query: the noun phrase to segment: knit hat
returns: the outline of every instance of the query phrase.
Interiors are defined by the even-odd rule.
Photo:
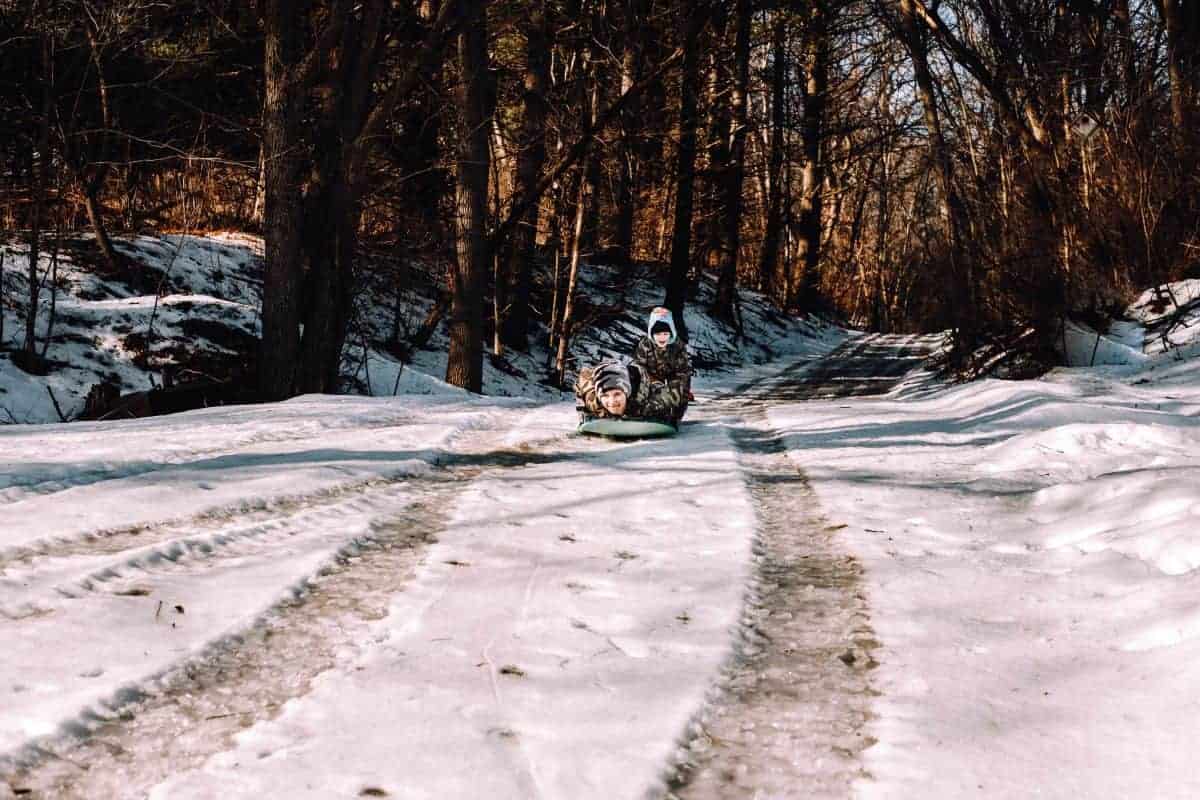
[[[656,307],[651,311],[647,326],[647,332],[652,337],[655,332],[661,330],[668,330],[671,334],[668,344],[675,341],[678,337],[672,313],[670,310],[664,307]]]
[[[628,396],[631,392],[631,381],[628,368],[619,362],[615,361],[605,361],[596,366],[593,373],[593,379],[596,391],[598,395],[613,389],[620,389]]]

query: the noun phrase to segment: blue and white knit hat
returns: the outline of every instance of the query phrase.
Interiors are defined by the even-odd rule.
[[[659,325],[666,325],[670,333],[670,338],[668,344],[675,341],[678,337],[677,331],[672,313],[669,309],[660,306],[653,309],[650,314],[647,325],[647,332],[649,336],[653,337],[655,327]]]

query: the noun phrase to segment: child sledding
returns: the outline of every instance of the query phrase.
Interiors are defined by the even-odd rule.
[[[644,436],[669,435],[675,432],[686,409],[690,394],[690,365],[684,344],[678,341],[671,313],[665,308],[657,308],[651,313],[647,337],[638,343],[632,363],[610,358],[580,371],[575,387],[580,415],[580,432],[611,436]]]

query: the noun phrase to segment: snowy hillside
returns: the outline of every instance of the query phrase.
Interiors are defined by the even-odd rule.
[[[54,257],[43,251],[39,263],[42,287],[37,333],[38,349],[51,362],[47,376],[26,374],[0,351],[0,424],[57,422],[60,410],[67,419],[78,417],[89,389],[103,379],[125,392],[149,390],[163,385],[168,371],[183,379],[224,379],[246,373],[259,331],[262,245],[258,238],[230,233],[203,236],[168,235],[115,241],[119,251],[138,266],[135,284],[105,279],[82,241]],[[343,368],[349,391],[379,396],[452,391],[443,382],[447,341],[444,326],[404,364],[383,346],[396,329],[402,338],[420,323],[435,301],[426,275],[402,288],[398,307],[391,287],[376,287],[380,295],[361,294],[357,305],[361,322],[355,329],[369,331],[370,353],[364,358],[361,332],[350,336]],[[780,315],[754,293],[745,292],[741,307],[746,336],[713,322],[701,311],[711,299],[712,287],[705,281],[687,313],[693,357],[701,375],[715,374],[747,364],[771,360],[793,335],[820,332],[824,327]],[[662,289],[651,275],[639,274],[624,293],[614,286],[615,272],[606,266],[584,266],[579,291],[588,298],[581,317],[592,321],[573,341],[571,371],[600,354],[629,353],[644,330],[647,311],[662,301]],[[484,357],[484,394],[559,399],[565,394],[548,381],[546,329],[539,325],[528,353],[510,352],[502,358]],[[23,310],[28,298],[27,245],[0,245],[5,250],[3,344],[9,352],[24,344]],[[58,292],[49,291],[56,273]]]

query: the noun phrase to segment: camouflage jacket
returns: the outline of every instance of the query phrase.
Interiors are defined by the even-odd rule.
[[[681,390],[666,383],[647,380],[637,364],[629,364],[632,390],[623,418],[651,419],[676,422],[686,404],[686,396]],[[581,407],[590,415],[598,417],[614,417],[599,402],[592,377],[593,367],[584,367],[580,372],[574,388]]]
[[[651,381],[665,383],[686,398],[690,388],[691,367],[685,344],[677,340],[670,343],[665,347],[658,347],[649,336],[642,338],[636,346],[632,359],[645,368],[645,372]]]

